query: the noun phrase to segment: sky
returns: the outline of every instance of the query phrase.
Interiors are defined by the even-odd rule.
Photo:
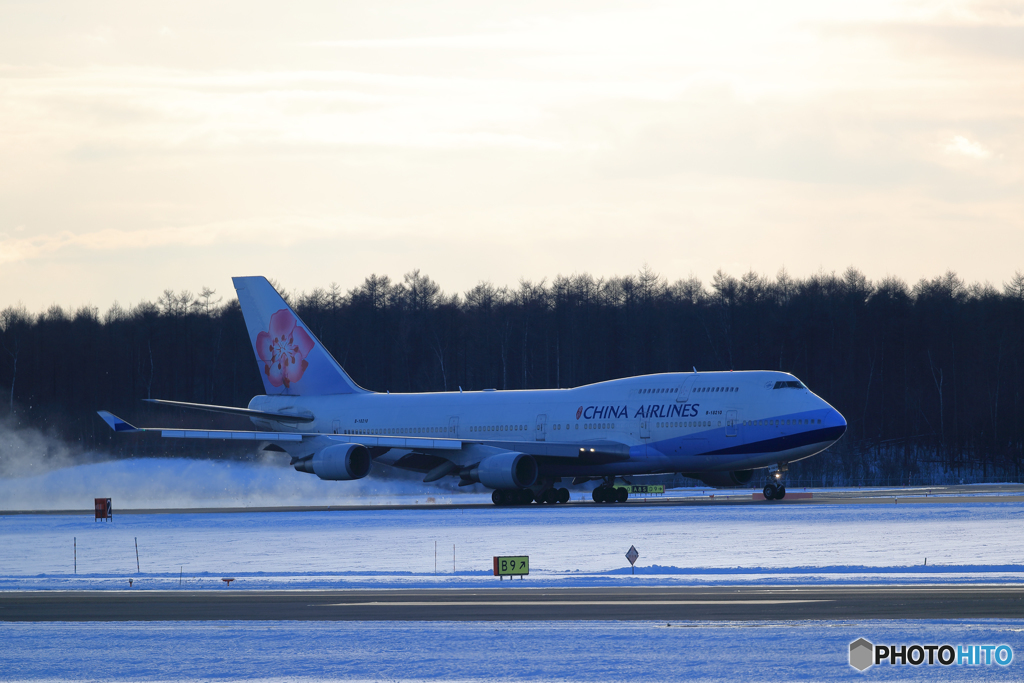
[[[298,2],[96,2],[0,0],[0,309],[20,302],[32,310],[155,300],[164,289],[197,291],[205,285],[231,297],[230,276],[263,274],[295,292],[336,283],[350,290],[372,273],[398,278],[417,268],[453,293],[486,280],[500,286],[582,272],[604,277],[634,273],[647,266],[670,279],[785,270],[794,277],[855,267],[875,281],[891,274],[912,282],[954,270],[967,280],[1001,285],[1024,267],[1024,0],[824,2],[820,0],[665,2],[597,0]]]

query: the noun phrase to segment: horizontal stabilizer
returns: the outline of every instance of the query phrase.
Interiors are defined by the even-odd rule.
[[[228,414],[234,414],[252,418],[261,418],[280,422],[299,423],[308,423],[316,421],[313,415],[293,415],[262,411],[253,410],[246,408],[201,404],[160,399],[143,399],[143,401],[161,405],[212,412]]]

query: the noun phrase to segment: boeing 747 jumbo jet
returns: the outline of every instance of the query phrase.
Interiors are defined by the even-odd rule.
[[[98,413],[117,433],[157,432],[168,438],[223,439],[263,442],[263,449],[288,453],[293,469],[329,480],[352,480],[367,477],[372,461],[424,474],[424,483],[457,476],[461,485],[480,483],[493,490],[492,499],[498,505],[568,502],[569,489],[556,487],[566,477],[576,484],[598,480],[593,496],[595,503],[625,502],[628,489],[615,486],[616,478],[653,474],[682,473],[716,487],[749,483],[756,468],[771,468],[774,475],[763,491],[767,500],[785,497],[784,477],[788,464],[823,451],[845,434],[847,424],[843,416],[789,373],[766,371],[669,373],[612,380],[571,389],[499,391],[493,390],[413,394],[378,393],[359,388],[264,277],[241,277],[233,279],[266,393],[255,397],[243,408],[154,400],[166,405],[247,416],[257,431],[200,431],[164,428],[137,428],[104,410]]]

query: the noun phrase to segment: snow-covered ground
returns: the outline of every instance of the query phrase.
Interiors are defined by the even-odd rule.
[[[136,589],[222,587],[221,577],[237,577],[235,588],[291,588],[452,586],[490,584],[493,555],[530,555],[532,585],[581,585],[773,581],[788,583],[847,582],[1020,582],[1024,577],[1024,503],[977,504],[672,507],[608,506],[276,512],[115,514],[113,522],[98,522],[85,515],[0,515],[0,589],[124,589],[130,577]],[[640,552],[636,575],[631,575],[624,553],[633,544]]]
[[[272,461],[250,463],[171,459],[142,459],[95,463],[0,479],[0,509],[90,509],[93,497],[114,498],[114,522],[96,522],[88,515],[0,515],[0,589],[123,588],[131,577],[135,588],[219,587],[221,576],[237,577],[237,588],[303,588],[450,585],[489,583],[492,555],[530,555],[532,584],[775,582],[1016,582],[1024,578],[1024,536],[1016,532],[1024,521],[1024,503],[876,506],[842,505],[710,507],[579,507],[440,509],[429,503],[484,502],[489,494],[406,481],[366,479],[354,482],[325,482]],[[398,503],[422,504],[423,509],[360,511],[119,515],[120,508],[373,504]],[[624,554],[632,544],[640,551],[636,577],[631,575]],[[588,496],[586,489],[575,489],[574,497]],[[140,571],[136,571],[136,540]]]
[[[735,622],[731,623],[599,622],[250,622],[23,623],[0,624],[0,681],[219,681],[240,680],[263,681],[416,681],[439,680],[462,681],[712,681],[937,680],[1021,680],[1024,652],[1024,621],[981,621]],[[849,643],[863,637],[878,644],[1010,644],[1015,660],[1008,666],[874,666],[862,674],[848,665]]]
[[[339,588],[497,585],[490,571],[492,555],[530,554],[532,571],[525,585],[645,585],[723,583],[1019,583],[1024,575],[1024,502],[976,504],[665,507],[615,506],[441,509],[428,503],[483,502],[488,494],[391,481],[323,482],[278,465],[144,459],[86,465],[0,480],[0,509],[89,509],[93,497],[114,497],[114,522],[99,522],[80,514],[0,515],[0,590],[123,589],[169,589]],[[1024,656],[1024,621],[912,621],[712,623],[596,622],[372,622],[0,623],[0,681],[331,680],[862,680],[847,663],[849,643],[861,637],[880,643],[1010,644],[1018,661]],[[419,503],[423,509],[303,512],[116,514],[119,508],[315,505],[355,504]],[[1007,667],[874,667],[865,675],[884,680],[912,677],[934,680],[1021,680],[1020,660]],[[635,577],[623,556],[631,544],[641,552]],[[220,578],[236,577],[236,584],[226,588]]]

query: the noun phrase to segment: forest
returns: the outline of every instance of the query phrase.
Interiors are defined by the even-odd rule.
[[[484,282],[463,293],[446,293],[429,277],[415,270],[399,280],[373,274],[349,292],[335,285],[292,293],[275,284],[306,324],[361,386],[376,391],[409,392],[572,387],[626,376],[666,372],[770,369],[791,372],[846,416],[848,433],[826,453],[790,466],[793,485],[932,484],[983,481],[1021,481],[1024,456],[1024,273],[999,287],[966,282],[952,272],[911,285],[893,276],[874,282],[855,269],[794,279],[783,270],[773,277],[750,272],[738,278],[719,271],[708,284],[694,278],[672,281],[646,268],[635,274],[602,279],[584,273],[502,287]],[[247,428],[242,418],[156,407],[140,401],[148,397],[243,407],[263,390],[238,303],[229,290],[166,291],[154,302],[66,310],[56,305],[36,314],[16,305],[0,311],[0,416],[8,429],[37,429],[84,452],[101,452],[115,458],[142,455],[241,456],[227,446],[211,454],[209,442],[179,442],[150,437],[114,436],[94,411],[104,408],[142,426],[200,425],[225,428]]]

